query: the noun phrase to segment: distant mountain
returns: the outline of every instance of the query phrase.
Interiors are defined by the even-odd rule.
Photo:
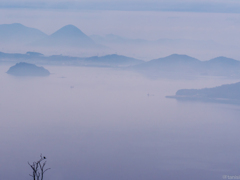
[[[85,66],[104,67],[127,67],[129,66],[143,63],[144,61],[128,57],[114,54],[110,55],[102,56],[84,57],[75,57],[56,55],[50,56],[45,58],[46,63],[55,64],[69,65],[80,66]]]
[[[32,63],[44,64],[53,65],[62,65],[81,66],[85,66],[116,67],[125,67],[134,65],[144,63],[144,61],[129,57],[114,54],[110,55],[103,56],[83,57],[76,57],[59,55],[45,56],[43,54],[36,52],[27,52],[26,54],[14,53],[6,53],[0,52],[0,62],[4,63],[11,62],[18,62],[22,61]]]
[[[185,64],[183,65],[194,64],[200,64],[198,63],[202,62],[197,59],[186,55],[173,54],[171,55],[166,57],[153,60],[150,61],[145,63],[145,65],[150,66],[160,66],[164,64],[165,65],[181,65]]]
[[[196,70],[202,62],[197,59],[186,55],[184,55],[175,54],[162,58],[156,59],[131,67],[131,69],[135,70],[148,76],[156,76],[154,77],[163,76],[173,76],[178,75],[180,74],[184,76],[190,74],[196,74]]]
[[[50,47],[80,47],[84,48],[97,47],[97,44],[89,37],[76,27],[72,25],[67,25],[57,31],[51,35],[33,43],[31,45],[37,46]]]
[[[222,68],[222,70],[229,68],[239,68],[240,66],[240,61],[232,59],[233,58],[229,58],[221,56],[222,57],[219,57],[212,59],[208,61],[203,62],[204,67],[212,68],[215,67],[213,68],[219,67],[217,68]]]
[[[200,61],[197,59],[186,55],[182,55],[174,54],[169,56],[149,61],[145,63],[132,67],[132,69],[144,74],[157,77],[160,76],[196,76],[215,76],[240,77],[240,61],[235,60],[230,58],[223,57],[219,57],[212,59],[208,61]]]
[[[17,62],[24,60],[24,61],[29,60],[37,59],[40,58],[44,58],[44,55],[40,53],[36,52],[27,52],[26,54],[16,53],[6,53],[0,52],[0,62],[6,62],[10,61]]]
[[[109,52],[110,51],[106,46],[96,43],[89,37],[76,27],[72,25],[68,25],[63,27],[54,33],[50,35],[44,33],[37,29],[27,27],[23,25],[18,23],[12,24],[4,24],[0,25],[0,49],[8,51],[25,51],[29,50],[34,51],[41,51],[49,54],[54,53],[57,51],[66,52],[74,54],[78,54],[83,53],[81,54],[89,55],[93,54],[100,53],[99,51]]]
[[[125,56],[114,54],[102,56],[84,57],[76,57],[59,55],[45,56],[43,54],[36,52],[27,52],[26,54],[14,53],[6,53],[0,52],[0,63],[24,62],[53,65],[85,66],[108,67],[123,67],[129,70],[133,70],[143,74],[147,76],[155,78],[159,77],[176,78],[194,78],[198,76],[218,76],[240,78],[240,61],[235,60],[230,58],[222,57],[215,58],[208,61],[201,61],[195,58],[185,55],[174,54],[166,57],[152,60],[148,62],[133,58]]]
[[[42,39],[47,37],[47,35],[39,30],[34,28],[30,28],[18,23],[13,23],[15,24],[4,24],[0,25],[0,43],[2,44],[6,43],[7,44],[14,44],[12,45],[19,44],[25,44],[30,43],[37,40]]]
[[[180,100],[184,100],[203,101],[208,101],[226,103],[235,103],[240,104],[240,82],[237,83],[224,85],[212,88],[196,89],[182,89],[177,91],[175,96],[165,96],[168,98],[174,98]]]
[[[44,56],[42,53],[35,52],[31,52],[29,50],[26,54],[26,55],[31,56],[37,57]]]
[[[204,61],[202,64],[202,74],[206,75],[223,76],[239,76],[240,74],[240,61],[225,57],[221,56],[222,57],[219,57],[212,59],[208,61]]]
[[[84,62],[87,64],[101,65],[106,66],[119,66],[117,67],[123,66],[121,67],[126,66],[124,67],[128,66],[140,64],[144,62],[144,61],[128,57],[115,54],[111,54],[113,55],[108,55],[99,57],[97,56],[87,58],[86,57]]]
[[[205,45],[205,46],[210,44],[216,46],[216,44],[218,44],[213,41],[192,40],[188,39],[177,39],[163,38],[155,40],[149,40],[137,38],[137,39],[132,38],[128,38],[113,34],[108,34],[104,36],[96,35],[91,35],[90,37],[96,42],[102,44],[124,44],[143,45],[155,45],[153,46],[160,45],[172,45],[170,46],[176,45],[178,46],[190,44],[193,45],[199,44],[197,45]]]
[[[231,66],[235,66],[240,64],[240,61],[234,59],[221,56],[216,58],[215,58],[205,62],[205,63],[213,65],[218,65]]]
[[[106,35],[91,35],[90,37],[97,43],[104,45],[112,50],[109,54],[116,53],[145,60],[156,59],[156,58],[175,53],[180,54],[190,54],[195,57],[198,57],[202,59],[205,59],[209,57],[216,57],[215,55],[222,51],[223,54],[230,53],[229,45],[225,44],[221,44],[217,42],[210,40],[202,40],[178,38],[161,38],[153,40],[151,39],[144,39],[144,37],[135,38],[127,37],[122,36],[114,34],[108,34]],[[237,52],[236,47],[231,48],[232,55],[236,56]]]
[[[104,36],[94,35],[89,36],[96,42],[102,44],[109,44],[107,43],[112,44],[140,44],[147,43],[151,42],[143,39],[133,39],[127,38],[112,34],[108,34]]]
[[[45,68],[36,66],[36,65],[23,62],[21,62],[11,67],[10,68],[7,72],[8,74],[16,76],[49,76],[50,74],[51,73],[47,70]]]

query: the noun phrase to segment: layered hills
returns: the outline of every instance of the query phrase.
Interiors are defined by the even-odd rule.
[[[162,58],[152,60],[140,65],[136,66],[134,66],[138,69],[153,70],[155,69],[165,71],[169,71],[170,68],[173,71],[177,71],[181,70],[182,72],[182,68],[192,68],[198,66],[201,62],[200,60],[196,60],[198,59],[186,55],[172,54],[172,55]]]
[[[23,62],[58,65],[86,66],[122,67],[126,67],[128,70],[132,70],[143,74],[148,76],[161,77],[185,77],[208,76],[238,77],[240,77],[240,61],[225,57],[219,57],[206,61],[201,61],[195,58],[185,55],[174,54],[166,57],[152,60],[148,61],[148,62],[133,58],[125,56],[114,54],[102,56],[82,57],[78,57],[58,55],[44,56],[43,54],[35,52],[27,52],[26,54],[14,53],[6,53],[0,52],[0,63],[15,62]]]
[[[35,52],[27,52],[26,54],[14,53],[6,53],[0,52],[0,63],[23,62],[43,64],[60,65],[83,66],[115,67],[123,67],[128,70],[132,70],[143,74],[148,76],[155,77],[173,77],[173,78],[205,76],[211,76],[236,77],[240,77],[240,61],[225,57],[219,57],[206,61],[201,61],[195,58],[185,55],[174,54],[166,57],[152,60],[148,61],[148,62],[133,58],[125,56],[114,54],[102,56],[82,57],[78,57],[58,55],[44,56],[43,54]]]
[[[85,62],[91,63],[95,65],[101,65],[103,64],[111,66],[117,65],[123,67],[131,66],[144,63],[144,61],[133,58],[120,55],[114,54],[110,55],[108,55],[99,57],[99,56],[90,57],[85,59]]]
[[[103,56],[83,57],[77,57],[58,55],[44,56],[43,54],[35,52],[27,52],[26,54],[14,53],[6,53],[0,52],[0,63],[6,63],[23,62],[43,64],[50,65],[58,65],[79,66],[89,66],[110,67],[126,67],[144,63],[144,61],[133,58],[115,54]]]
[[[236,77],[240,77],[240,61],[229,58],[223,57],[219,57],[206,61],[201,61],[195,58],[185,55],[174,54],[163,58],[155,59],[133,67],[131,68],[136,71],[144,74],[150,76],[160,77],[163,76],[178,76],[178,77],[182,76],[186,77],[187,76],[221,76]]]
[[[6,24],[0,25],[0,43],[4,43],[8,45],[22,45],[30,47],[46,47],[44,48],[51,47],[57,48],[62,47],[69,48],[73,47],[78,48],[93,48],[100,47],[102,46],[96,44],[92,39],[85,34],[79,29],[76,26],[72,25],[67,25],[58,30],[52,34],[48,35],[37,29],[24,26],[24,25],[17,23],[13,23],[15,24]]]

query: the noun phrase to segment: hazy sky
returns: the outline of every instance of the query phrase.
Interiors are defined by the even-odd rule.
[[[202,39],[214,39],[225,36],[231,39],[238,32],[240,23],[240,0],[151,0],[92,0],[37,0],[33,1],[25,0],[1,0],[0,5],[0,24],[7,23],[13,23],[18,22],[30,27],[38,28],[44,32],[50,34],[65,25],[70,24],[76,25],[88,35],[95,34],[107,34],[112,33],[128,37],[152,39],[165,38],[179,38]]]
[[[184,12],[188,11],[193,12],[220,12],[229,13],[233,12],[236,13],[240,13],[240,4],[239,0],[179,0],[140,0],[142,1],[136,0],[101,0],[40,0],[33,1],[27,0],[2,0],[0,3],[0,8],[38,8],[47,9],[45,8],[52,9],[70,9],[105,10],[127,10],[158,11],[179,11]]]
[[[0,24],[18,22],[30,27],[34,27],[39,29],[48,34],[50,34],[67,24],[73,24],[79,28],[88,35],[94,34],[98,34],[102,35],[111,33],[127,37],[148,39],[171,38],[205,39],[209,39],[220,40],[224,38],[227,40],[234,40],[238,37],[240,25],[240,14],[220,13],[203,13],[181,12],[167,12],[145,11],[93,11],[81,10],[83,11],[66,10],[18,9],[0,9]]]

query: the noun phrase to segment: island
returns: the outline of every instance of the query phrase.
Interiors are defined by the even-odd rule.
[[[9,69],[6,73],[11,75],[18,76],[49,76],[50,74],[50,72],[46,69],[42,67],[39,67],[34,64],[32,64],[24,62],[20,62],[13,66],[9,68]]]
[[[236,82],[238,83],[231,84],[227,84],[220,86],[212,88],[196,89],[182,89],[178,90],[174,96],[166,96],[166,98],[174,98],[178,100],[186,101],[198,101],[213,102],[220,103],[235,104],[239,104],[240,106],[240,82]]]

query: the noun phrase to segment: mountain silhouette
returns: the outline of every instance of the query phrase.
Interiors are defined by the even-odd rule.
[[[8,62],[21,62],[23,61],[29,63],[34,63],[57,65],[64,65],[81,66],[85,66],[116,67],[126,67],[138,64],[144,63],[144,61],[137,59],[125,56],[114,54],[102,56],[82,57],[78,57],[59,55],[44,56],[44,54],[37,52],[32,52],[28,52],[24,54],[18,53],[6,53],[0,52],[0,61],[1,63]]]
[[[197,65],[202,62],[197,59],[186,55],[172,54],[172,55],[162,58],[152,60],[140,65],[139,65],[135,67],[142,68],[160,69],[166,69],[166,70],[178,68],[178,69],[182,67],[183,68],[187,68],[185,67]]]
[[[141,73],[143,73],[149,76],[156,76],[154,77],[163,76],[173,76],[177,77],[186,76],[190,77],[197,76],[216,76],[235,77],[239,77],[240,75],[240,61],[225,57],[219,57],[206,61],[201,61],[195,58],[185,55],[174,54],[169,56],[162,58],[152,60],[133,67],[131,68]]]
[[[172,96],[165,96],[168,98],[174,98],[178,100],[183,100],[200,101],[215,102],[219,103],[223,103],[240,104],[240,82],[232,84],[227,84],[220,86],[212,88],[196,89],[181,89],[176,92],[176,95]]]
[[[148,64],[153,64],[155,65],[164,63],[165,64],[186,64],[191,63],[191,64],[195,63],[199,63],[200,61],[198,59],[185,55],[176,54],[172,54],[172,55],[166,57],[153,60],[149,61]]]
[[[0,25],[0,41],[1,43],[10,44],[25,44],[42,39],[47,37],[47,35],[39,30],[34,28],[30,28],[18,23],[15,23],[11,24],[4,24]]]
[[[97,46],[93,40],[76,27],[72,25],[66,25],[51,35],[41,40],[40,40],[33,43],[31,44],[36,46],[53,47],[83,47],[87,48],[91,47],[95,47]]]
[[[216,66],[216,65],[221,66],[226,66],[224,67],[229,66],[237,66],[235,65],[239,66],[240,65],[240,61],[234,59],[221,56],[216,58],[215,58],[205,62],[205,63],[209,65],[213,65]]]
[[[16,76],[49,76],[50,74],[51,73],[47,70],[45,68],[36,66],[36,65],[24,62],[21,62],[9,68],[9,70],[7,72],[8,74]]]
[[[174,54],[163,58],[156,59],[137,65],[132,67],[132,69],[152,78],[155,77],[173,77],[178,76],[176,77],[185,76],[191,74],[191,75],[195,75],[198,71],[196,71],[201,63],[198,59],[185,55]]]
[[[133,58],[120,55],[114,54],[110,55],[109,55],[98,57],[100,56],[95,56],[87,58],[85,58],[85,63],[90,65],[91,64],[95,65],[95,66],[99,65],[104,66],[119,66],[117,67],[125,66],[129,66],[143,63],[144,61]]]
[[[240,74],[239,70],[240,68],[240,61],[225,57],[221,56],[222,57],[219,57],[212,59],[208,61],[204,61],[201,66],[202,70],[201,70],[203,74],[207,75],[222,76],[239,76]]]

